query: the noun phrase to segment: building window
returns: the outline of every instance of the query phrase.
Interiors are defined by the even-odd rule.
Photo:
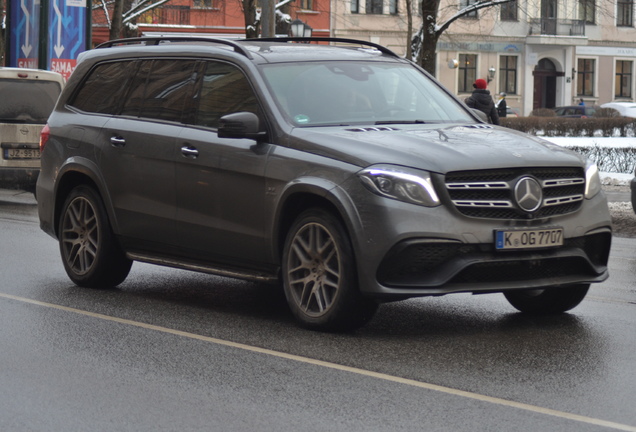
[[[503,92],[509,94],[517,94],[517,68],[518,56],[501,56],[499,63],[499,93]]]
[[[471,92],[473,88],[472,85],[477,78],[477,55],[471,54],[459,54],[459,65],[458,69],[459,73],[458,80],[458,92]]]
[[[500,21],[518,21],[518,17],[517,13],[518,9],[517,1],[514,0],[507,3],[503,3],[500,8]]]
[[[194,0],[193,3],[194,8],[212,8],[214,7],[213,0]]]
[[[595,20],[596,2],[595,0],[579,0],[579,20],[583,21],[587,24],[595,24]]]
[[[459,6],[459,10],[462,10],[468,6],[475,4],[478,0],[460,0]],[[464,18],[476,18],[478,17],[477,10],[474,10],[467,14],[462,16]]]
[[[389,13],[394,15],[397,14],[398,14],[398,0],[389,0]]]
[[[594,96],[595,59],[578,59],[577,84],[577,96]]]
[[[300,8],[303,10],[313,10],[313,0],[300,0]]]
[[[366,13],[369,14],[382,14],[383,12],[383,0],[366,0]]]
[[[350,12],[353,14],[358,14],[359,12],[359,0],[351,0],[350,7]]]
[[[616,63],[615,90],[615,98],[632,98],[632,79],[633,61],[627,61],[617,60]]]
[[[633,27],[633,18],[634,0],[617,0],[617,26]]]

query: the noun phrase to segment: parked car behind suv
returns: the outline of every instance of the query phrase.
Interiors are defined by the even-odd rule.
[[[34,190],[40,165],[40,154],[39,143],[40,133],[55,104],[64,84],[63,77],[59,73],[41,70],[17,68],[0,68],[0,146],[1,150],[0,165],[0,186],[5,188]]]
[[[480,122],[475,114],[420,68],[380,46],[362,42],[320,39],[323,44],[290,43],[287,39],[246,40],[153,38],[111,42],[83,54],[42,134],[42,172],[38,181],[38,206],[42,229],[59,241],[63,265],[74,284],[89,287],[110,287],[124,282],[134,260],[272,283],[281,283],[292,312],[305,327],[326,330],[354,329],[371,319],[380,302],[461,292],[482,293],[503,292],[511,305],[526,313],[547,314],[567,311],[583,300],[591,283],[605,281],[611,240],[610,216],[596,167],[579,155],[532,136]]]
[[[555,112],[558,117],[577,118],[585,118],[592,117],[598,108],[595,106],[577,105],[572,106],[566,106],[553,108]]]

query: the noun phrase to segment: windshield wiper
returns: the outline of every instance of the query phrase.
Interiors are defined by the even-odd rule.
[[[426,124],[427,122],[423,120],[386,120],[384,121],[377,121],[376,120],[375,125],[381,125],[400,124]]]

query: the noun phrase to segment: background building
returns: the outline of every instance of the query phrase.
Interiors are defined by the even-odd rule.
[[[536,108],[578,104],[581,98],[588,104],[599,104],[615,100],[634,100],[634,65],[636,58],[636,32],[634,20],[634,0],[517,0],[512,2],[479,10],[455,21],[442,36],[438,44],[436,77],[446,86],[462,98],[469,96],[475,78],[487,78],[492,93],[506,92],[509,105],[520,108],[525,116]],[[405,0],[333,0],[332,32],[333,36],[360,38],[385,45],[401,54],[405,54],[406,46],[407,16],[404,9]],[[442,0],[437,22],[442,24],[461,9],[478,0]],[[415,9],[413,19],[415,30],[421,24],[421,18]]]

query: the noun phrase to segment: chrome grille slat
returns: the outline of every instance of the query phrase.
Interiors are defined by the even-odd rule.
[[[551,206],[564,204],[576,202],[584,200],[583,199],[583,195],[576,195],[572,196],[566,196],[562,197],[545,199],[542,205],[545,206]]]
[[[572,178],[570,179],[547,180],[542,181],[543,187],[559,187],[564,186],[584,184],[586,179],[582,178]]]
[[[445,186],[450,189],[509,189],[509,184],[505,182],[477,182],[475,183],[449,183]]]
[[[467,207],[499,208],[509,208],[514,207],[510,201],[474,201],[458,200],[453,202],[456,206]]]

